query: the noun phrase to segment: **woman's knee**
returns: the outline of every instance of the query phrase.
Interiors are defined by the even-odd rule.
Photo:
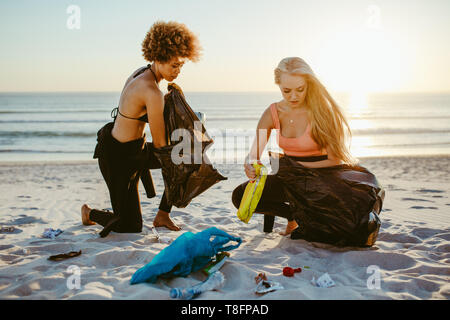
[[[240,204],[242,199],[245,188],[245,187],[247,183],[244,183],[235,188],[232,194],[232,201],[235,208],[239,209]]]

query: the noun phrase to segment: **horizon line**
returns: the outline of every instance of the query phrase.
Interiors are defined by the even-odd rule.
[[[28,94],[51,93],[58,93],[62,94],[73,93],[120,93],[122,91],[119,90],[115,91],[0,91],[0,94]],[[401,90],[397,91],[369,91],[364,93],[371,94],[450,94],[450,90],[446,91],[410,91]],[[182,91],[185,93],[219,93],[223,94],[230,93],[279,93],[279,90],[256,91],[251,91]],[[328,90],[332,92],[339,94],[344,94],[342,93],[351,94],[353,91],[336,91]]]

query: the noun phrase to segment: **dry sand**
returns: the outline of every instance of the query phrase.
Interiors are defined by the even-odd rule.
[[[381,216],[382,224],[377,242],[372,248],[338,248],[328,245],[291,239],[277,234],[285,228],[284,220],[277,217],[274,232],[267,234],[262,232],[263,216],[255,214],[249,224],[242,223],[236,216],[236,211],[231,202],[232,189],[246,179],[241,165],[217,167],[229,179],[216,185],[192,201],[186,209],[173,208],[172,216],[183,229],[180,233],[159,228],[159,233],[174,239],[185,231],[199,232],[213,225],[243,240],[242,246],[231,252],[231,258],[221,270],[227,280],[221,290],[203,293],[196,299],[282,299],[450,299],[450,156],[430,157],[362,158],[361,163],[375,174],[387,192]],[[85,202],[95,208],[110,208],[109,195],[96,161],[79,163],[4,163],[0,165],[0,226],[15,226],[16,232],[0,234],[0,299],[169,299],[169,288],[191,286],[206,277],[197,272],[185,278],[159,281],[155,284],[130,285],[129,281],[134,272],[148,262],[168,244],[158,243],[150,229],[163,188],[159,170],[153,171],[158,197],[148,200],[140,184],[141,201],[145,226],[143,232],[138,234],[124,234],[112,233],[106,238],[99,238],[100,225],[82,226],[80,219],[80,207]],[[285,289],[258,296],[254,292],[255,285],[254,278],[260,272],[265,272],[269,279],[280,282]],[[327,271],[337,285],[330,288],[316,288],[309,282]],[[74,250],[82,250],[81,256],[59,262],[47,261],[48,256]],[[284,266],[299,267],[310,266],[290,279],[281,274]],[[80,288],[69,288],[66,281],[76,285],[68,266],[76,266],[80,271]],[[46,228],[63,229],[63,233],[53,240],[40,237]],[[372,268],[379,270],[380,287],[376,287],[375,274]]]

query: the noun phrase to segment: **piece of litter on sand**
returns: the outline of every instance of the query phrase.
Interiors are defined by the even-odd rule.
[[[156,238],[160,243],[169,244],[171,241],[172,243],[172,238],[167,236],[160,236],[155,227],[151,227],[152,231]]]
[[[280,283],[273,281],[267,280],[263,280],[261,281],[260,281],[255,289],[255,293],[262,294],[282,289],[284,289],[284,288]]]
[[[59,229],[55,230],[51,228],[46,228],[42,236],[45,238],[54,239],[63,232],[61,229]]]
[[[255,282],[257,283],[257,287],[255,289],[255,293],[260,294],[264,294],[268,292],[275,291],[280,289],[284,289],[284,288],[280,283],[273,281],[269,281],[265,273],[259,273],[255,278]]]
[[[55,255],[50,256],[48,259],[48,260],[57,261],[65,260],[66,259],[75,257],[81,255],[82,251],[80,250],[78,251],[72,251],[67,253]]]
[[[172,242],[172,238],[171,238],[167,236],[162,236],[159,238],[159,242],[161,243],[168,244]]]
[[[204,281],[189,288],[172,288],[170,291],[170,298],[176,298],[181,299],[190,300],[196,297],[202,293],[208,291],[217,290],[224,286],[225,278],[223,274],[219,271],[213,273]]]
[[[323,288],[327,288],[330,287],[335,286],[335,283],[331,278],[328,273],[325,273],[321,276],[316,280],[315,281],[315,277],[312,278],[311,283],[315,286]]]
[[[295,269],[290,267],[287,267],[283,268],[283,275],[289,277],[293,277],[295,273],[299,273],[303,270],[300,268],[295,268]]]
[[[263,294],[281,289],[285,289],[284,288],[280,283],[273,281],[268,280],[266,274],[264,273],[259,273],[255,278],[255,282],[257,283],[257,287],[255,289],[255,293],[259,294]]]
[[[14,226],[6,227],[2,227],[4,226],[0,227],[0,233],[11,233],[15,231],[15,227]]]
[[[153,233],[157,239],[158,241],[160,237],[160,236],[155,227],[152,227],[151,229]]]
[[[265,273],[259,273],[255,278],[255,279],[256,284],[260,284],[258,283],[264,280],[267,280],[267,277]]]
[[[203,273],[209,276],[218,271],[224,264],[228,259],[230,257],[230,253],[226,252],[221,252],[217,254],[216,255],[211,262],[207,264],[205,268],[201,269]]]

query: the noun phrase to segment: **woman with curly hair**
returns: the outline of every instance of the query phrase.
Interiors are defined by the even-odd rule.
[[[261,198],[254,212],[265,213],[265,222],[264,231],[271,232],[275,215],[288,219],[284,235],[291,234],[295,229],[299,237],[335,243],[346,237],[346,241],[351,242],[352,232],[357,233],[361,225],[356,226],[344,236],[338,232],[340,222],[330,227],[337,232],[331,236],[323,234],[327,219],[341,219],[334,210],[342,205],[341,216],[347,214],[353,218],[355,225],[365,218],[365,210],[374,207],[374,202],[378,202],[378,214],[384,197],[384,191],[379,190],[375,177],[364,168],[358,165],[358,160],[352,156],[346,143],[346,128],[350,138],[351,131],[343,113],[338,105],[315,75],[310,67],[303,59],[296,57],[282,59],[275,71],[275,82],[279,87],[283,99],[270,105],[263,113],[257,126],[257,134],[251,150],[244,165],[245,173],[250,180],[255,180],[256,172],[251,163],[259,160],[271,134],[271,130],[277,130],[277,141],[284,154],[271,154],[272,166],[274,160],[279,161],[277,174],[268,175]],[[248,181],[236,187],[232,195],[233,204],[238,209]],[[364,185],[372,187],[362,191],[352,186],[352,180],[365,179]],[[373,189],[380,193],[381,198],[372,197]],[[366,236],[363,229],[360,239]],[[313,229],[314,222],[319,228]],[[304,230],[310,231],[307,237]]]
[[[182,67],[186,60],[197,61],[201,52],[197,37],[183,24],[175,22],[164,22],[158,21],[151,27],[142,43],[143,56],[150,64],[135,71],[126,81],[120,97],[118,106],[115,110],[114,122],[107,123],[98,133],[98,141],[94,155],[98,160],[100,169],[109,190],[113,212],[92,209],[85,203],[81,209],[82,221],[84,225],[101,224],[105,229],[99,234],[104,238],[110,231],[121,232],[142,232],[142,217],[138,189],[139,178],[144,172],[138,161],[134,161],[144,154],[148,154],[146,139],[144,131],[147,122],[149,124],[153,148],[160,148],[166,146],[165,127],[163,114],[164,106],[164,96],[159,87],[160,80],[174,81],[179,74]],[[175,231],[181,230],[171,219],[169,215],[171,208],[164,193],[161,200],[158,212],[153,222],[154,227],[162,226]]]

